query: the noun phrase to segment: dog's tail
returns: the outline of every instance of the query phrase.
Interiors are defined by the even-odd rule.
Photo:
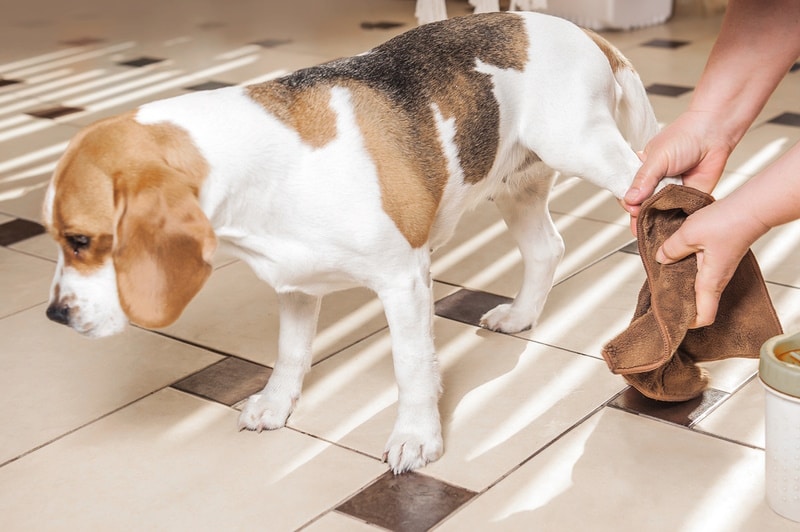
[[[615,78],[621,89],[618,98],[615,118],[618,127],[625,138],[635,151],[641,151],[647,143],[660,129],[645,89],[637,73],[628,59],[614,46],[601,36],[590,30],[584,30],[605,55],[612,69]]]
[[[629,63],[623,67],[618,69],[615,73],[615,77],[622,90],[617,109],[616,120],[618,126],[623,135],[635,151],[642,151],[650,139],[657,134],[660,128],[644,87],[638,75]]]

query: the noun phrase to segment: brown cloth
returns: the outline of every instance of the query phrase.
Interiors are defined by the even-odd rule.
[[[695,317],[696,311],[694,284],[697,268],[694,254],[674,264],[662,265],[656,262],[655,254],[664,241],[673,234],[689,215],[715,200],[709,195],[687,186],[669,185],[643,203],[637,223],[638,245],[647,278],[640,292],[634,316],[628,328],[603,347],[603,356],[613,373],[622,374],[628,383],[649,398],[662,401],[686,401],[702,394],[708,383],[707,374],[695,363],[736,357],[757,358],[762,344],[771,337],[783,333],[755,257],[750,249],[742,260],[721,297],[715,322],[707,327],[688,329]]]

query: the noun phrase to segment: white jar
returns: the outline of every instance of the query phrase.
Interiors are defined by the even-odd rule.
[[[800,522],[800,333],[776,336],[764,343],[761,349],[759,377],[766,391],[766,494],[767,502],[774,511],[786,518]]]

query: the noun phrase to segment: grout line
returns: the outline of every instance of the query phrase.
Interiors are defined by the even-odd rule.
[[[99,416],[61,434],[45,442],[33,447],[18,455],[4,462],[0,463],[0,469],[56,442],[91,425],[108,417],[134,404],[166,389],[170,386],[164,386],[132,400]]]

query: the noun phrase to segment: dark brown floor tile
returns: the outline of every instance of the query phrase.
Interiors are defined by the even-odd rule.
[[[404,24],[400,22],[384,21],[366,21],[361,23],[360,27],[367,30],[380,29],[391,29],[404,26]]]
[[[117,63],[122,66],[126,66],[138,68],[166,61],[162,58],[156,58],[144,56],[134,59]]]
[[[785,125],[797,127],[800,127],[800,113],[786,112],[769,120],[768,122],[774,124]]]
[[[224,82],[214,81],[213,80],[187,87],[186,86],[186,90],[197,91],[213,90],[232,86],[234,84]]]
[[[655,83],[646,87],[647,94],[655,95],[673,97],[677,97],[695,90],[691,87],[681,86],[668,84]]]
[[[626,253],[627,253],[639,255],[638,241],[634,240],[634,241],[626,245],[619,250]]]
[[[689,41],[666,39],[657,39],[659,38],[642,43],[642,46],[662,48],[673,49],[679,48],[686,45],[690,44]]]
[[[26,220],[20,219],[16,219],[5,223],[0,224],[0,246],[9,246],[31,237],[36,236],[45,232],[44,227],[40,224]]]
[[[231,406],[259,391],[264,387],[271,373],[271,369],[267,367],[234,357],[229,357],[184,379],[173,385],[174,388],[210,399],[226,405]]]
[[[61,43],[66,45],[73,46],[87,46],[93,44],[97,44],[105,41],[105,39],[93,37],[82,37],[84,38],[79,38],[62,41]]]
[[[209,30],[222,28],[228,26],[225,23],[217,21],[207,21],[209,22],[198,23],[197,27],[204,30]]]
[[[291,40],[287,39],[264,39],[259,41],[255,41],[250,44],[254,44],[263,48],[273,48],[282,45],[291,43]]]
[[[435,311],[436,315],[472,325],[479,326],[480,318],[488,311],[500,304],[509,303],[514,299],[486,292],[462,289],[436,302],[435,307]]]
[[[37,118],[50,119],[54,119],[83,111],[84,109],[79,107],[61,106],[57,106],[55,107],[47,108],[28,112],[27,114]]]
[[[728,398],[731,394],[715,389],[707,389],[702,396],[689,401],[676,403],[656,401],[646,397],[630,386],[608,404],[610,406],[634,413],[658,419],[679,425],[690,427],[703,418],[709,411]]]
[[[398,475],[388,472],[375,482],[336,508],[338,511],[375,525],[394,531],[423,531],[428,530],[472,498],[476,493],[451,485],[419,473],[409,473]]]

